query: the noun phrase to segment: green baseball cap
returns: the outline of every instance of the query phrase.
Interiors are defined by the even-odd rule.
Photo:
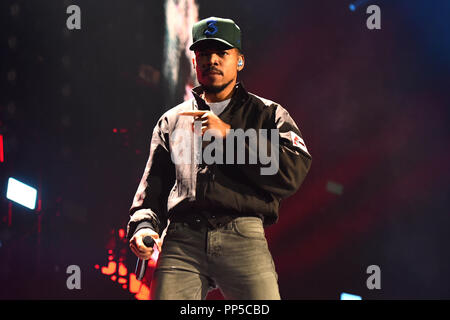
[[[240,29],[233,20],[216,17],[210,17],[197,22],[193,26],[192,30],[193,42],[189,49],[192,50],[196,50],[199,46],[199,45],[208,41],[218,41],[224,44],[230,48],[236,48],[242,51],[241,42],[241,33]]]

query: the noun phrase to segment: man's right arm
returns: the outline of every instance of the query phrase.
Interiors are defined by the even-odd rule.
[[[148,160],[142,177],[129,211],[130,217],[127,228],[127,237],[130,241],[134,234],[143,229],[150,228],[156,233],[160,235],[167,224],[167,201],[169,193],[175,181],[175,168],[170,156],[169,147],[169,133],[167,118],[163,116],[158,121],[153,131]]]

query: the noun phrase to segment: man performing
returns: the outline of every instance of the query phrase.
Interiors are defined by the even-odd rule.
[[[265,236],[264,227],[276,223],[281,200],[295,193],[307,175],[312,160],[298,127],[287,111],[279,104],[247,92],[242,83],[237,83],[237,75],[244,67],[245,60],[242,52],[240,28],[230,19],[211,17],[196,23],[193,27],[193,43],[190,48],[195,52],[193,63],[200,85],[192,90],[194,97],[165,112],[158,121],[153,131],[148,161],[131,207],[127,233],[131,249],[139,258],[149,260],[154,249],[145,246],[143,240],[147,235],[153,238],[160,253],[151,285],[151,299],[205,299],[209,290],[218,287],[226,299],[280,299],[277,274]],[[258,161],[251,161],[251,155],[259,157]],[[241,142],[236,145],[232,144],[235,138]],[[266,167],[270,159],[270,168]]]

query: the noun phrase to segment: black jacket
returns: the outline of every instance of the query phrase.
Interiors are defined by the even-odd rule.
[[[165,112],[158,121],[153,131],[148,161],[130,209],[130,218],[127,229],[127,237],[131,238],[138,226],[151,226],[160,236],[172,214],[188,214],[190,210],[203,208],[216,209],[229,209],[245,215],[263,215],[265,226],[277,222],[280,201],[296,192],[308,173],[312,159],[305,145],[299,128],[286,110],[276,103],[247,92],[242,83],[238,83],[229,104],[219,116],[221,120],[230,125],[232,129],[270,129],[279,129],[279,171],[273,175],[261,175],[262,164],[222,164],[216,163],[208,165],[204,163],[196,164],[194,160],[189,164],[176,164],[171,158],[178,142],[173,140],[172,134],[176,128],[191,133],[192,117],[178,115],[180,111],[211,110],[201,97],[201,86],[192,89],[194,97]],[[248,153],[248,143],[245,149]]]

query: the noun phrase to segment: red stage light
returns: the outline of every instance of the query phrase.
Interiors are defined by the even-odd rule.
[[[138,293],[135,295],[136,299],[141,300],[149,300],[150,294],[150,289],[146,285],[142,285]]]
[[[103,267],[101,268],[101,272],[106,275],[110,275],[115,274],[117,265],[115,261],[110,261],[107,267]]]
[[[4,162],[4,154],[3,139],[3,135],[0,134],[0,162]]]
[[[116,282],[121,285],[122,289],[126,290],[135,295],[135,298],[139,300],[150,300],[150,288],[149,284],[146,280],[140,281],[136,279],[136,274],[129,272],[124,262],[124,257],[127,252],[123,249],[116,250],[116,255],[113,254],[114,250],[110,249],[108,251],[108,266],[101,267],[97,264],[93,267],[96,269],[100,269],[101,273],[109,276],[109,280]],[[159,253],[157,249],[148,262],[149,269],[155,269]],[[124,229],[119,229],[117,234],[118,234],[120,238],[124,239],[126,235]],[[115,231],[113,229],[110,234],[115,235]],[[117,263],[115,260],[116,257]]]
[[[130,273],[130,280],[129,289],[130,293],[138,293],[140,289],[141,285],[141,281],[137,280],[136,278],[136,274],[132,273]]]
[[[118,271],[120,276],[126,276],[128,272],[128,271],[124,264],[123,263],[119,263],[119,269]]]

